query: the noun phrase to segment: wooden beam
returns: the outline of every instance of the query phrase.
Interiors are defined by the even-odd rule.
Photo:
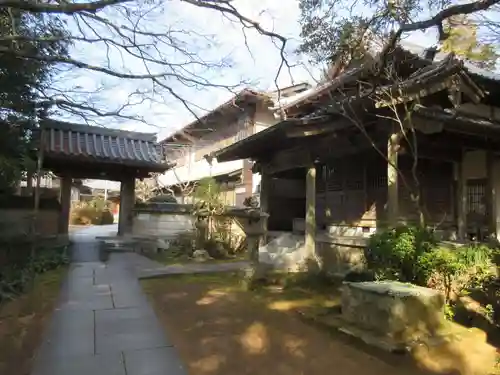
[[[286,135],[288,138],[292,138],[307,137],[321,135],[335,132],[336,131],[327,125],[316,125],[314,126],[296,126],[286,131]]]
[[[345,118],[340,118],[331,120],[326,123],[308,123],[306,122],[297,124],[289,127],[286,132],[287,137],[291,138],[298,137],[306,137],[311,136],[331,133],[351,127],[352,128],[354,124]]]
[[[300,148],[298,149],[292,149],[281,151],[275,154],[271,160],[266,163],[262,163],[262,173],[271,175],[291,169],[302,168],[306,167],[312,164],[313,160],[311,158],[310,152],[305,149]]]
[[[461,151],[457,149],[452,149],[440,148],[436,146],[420,146],[419,144],[417,153],[419,159],[428,159],[444,161],[452,162],[456,162],[460,161],[461,157]],[[411,155],[409,152],[406,153]],[[407,148],[405,146],[404,150]]]
[[[315,162],[328,160],[358,153],[377,147],[383,152],[386,146],[387,133],[383,132],[367,133],[368,134],[356,133],[348,133],[332,135],[318,139],[305,138],[299,147],[282,151],[275,153],[271,159],[266,161],[260,161],[262,171],[271,175],[291,169],[302,168],[306,168]]]

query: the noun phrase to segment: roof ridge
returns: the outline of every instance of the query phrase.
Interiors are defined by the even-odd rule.
[[[156,133],[149,133],[139,132],[96,126],[68,122],[52,119],[41,120],[41,129],[52,129],[70,131],[81,133],[93,134],[137,140],[156,143],[157,139]]]

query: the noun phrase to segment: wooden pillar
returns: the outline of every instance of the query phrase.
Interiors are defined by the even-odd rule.
[[[69,219],[71,206],[71,198],[72,178],[68,176],[63,176],[60,181],[60,203],[61,207],[59,216],[58,227],[58,234],[68,234]]]
[[[33,172],[27,172],[27,182],[25,194],[27,196],[32,196],[33,194],[33,176],[34,176]]]
[[[315,259],[316,255],[316,166],[312,165],[307,169],[306,180],[306,207],[305,230],[305,248],[307,253],[309,257]]]
[[[467,212],[467,185],[464,160],[465,158],[465,152],[462,152],[461,160],[454,165],[456,165],[457,181],[457,192],[456,196],[457,202],[456,201],[457,215],[456,213],[457,221],[457,236],[460,241],[464,241],[466,239],[467,231],[467,224],[466,220]]]
[[[263,171],[261,172],[260,193],[259,197],[260,205],[260,211],[269,215],[270,207],[270,200],[272,185],[272,180],[271,175]],[[259,247],[264,246],[267,242],[268,221],[268,217],[266,218],[262,218],[262,230],[263,234],[260,236],[259,243]]]
[[[269,213],[269,206],[270,200],[271,186],[272,180],[270,175],[266,173],[262,172],[261,174],[260,191],[260,208],[261,212]]]
[[[400,133],[396,132],[391,134],[388,141],[387,154],[387,219],[389,226],[396,226],[398,223],[399,214],[398,173],[398,153],[400,137]]]
[[[133,210],[135,203],[135,176],[127,176],[121,180],[120,195],[120,207],[119,216],[118,231],[118,235],[122,236],[128,234],[132,233],[133,219]]]
[[[488,216],[488,230],[490,237],[497,238],[497,233],[498,229],[497,224],[497,187],[497,179],[496,164],[494,156],[492,152],[488,151],[486,155],[486,170],[487,176],[486,199],[486,208]]]

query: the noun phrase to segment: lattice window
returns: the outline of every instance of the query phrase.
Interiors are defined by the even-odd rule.
[[[486,207],[485,203],[486,195],[486,184],[484,180],[474,180],[468,182],[467,191],[467,205],[468,213],[470,213],[482,215],[486,215]]]

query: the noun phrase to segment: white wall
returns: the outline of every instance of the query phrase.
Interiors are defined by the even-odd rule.
[[[159,178],[160,183],[164,185],[173,185],[181,182],[194,181],[206,177],[220,175],[236,171],[243,168],[243,160],[239,160],[220,163],[213,159],[212,166],[204,159],[198,161],[194,161],[194,155],[192,155],[191,162],[186,163],[186,165],[175,168],[175,173],[172,169],[168,171]]]
[[[252,177],[252,194],[260,193],[260,186],[259,186],[261,182],[261,174],[259,173],[254,173]]]
[[[220,175],[233,172],[243,168],[243,160],[218,163],[216,159],[212,162],[212,166],[204,159],[197,161],[195,159],[195,150],[185,156],[185,164],[176,168],[168,171],[158,179],[163,185],[171,185],[184,182],[197,180],[206,177]],[[275,118],[273,113],[268,107],[260,106],[257,111],[254,118],[255,126],[255,131],[258,132],[272,125],[276,124],[279,120]],[[253,181],[253,192],[255,192],[257,186],[260,181],[260,176],[254,176]]]

